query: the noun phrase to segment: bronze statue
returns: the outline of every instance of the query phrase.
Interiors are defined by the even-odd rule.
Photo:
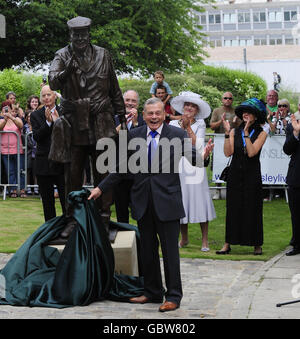
[[[50,159],[65,163],[65,171],[66,193],[82,189],[84,168],[88,155],[91,155],[94,184],[96,187],[104,176],[96,171],[96,159],[100,152],[95,150],[97,140],[104,137],[116,137],[116,130],[114,116],[118,115],[121,122],[125,123],[125,109],[124,102],[109,52],[106,49],[90,44],[90,31],[91,19],[79,16],[68,21],[70,36],[70,44],[56,52],[55,57],[51,64],[49,74],[49,84],[53,90],[60,90],[62,95],[61,104],[63,111],[63,117],[54,126]],[[102,199],[99,205],[101,216],[106,228],[108,229],[110,214],[110,207],[113,202],[112,193],[108,192]],[[67,204],[67,216],[71,220],[61,234],[62,239],[67,239],[74,228],[74,223],[71,218],[72,212]]]

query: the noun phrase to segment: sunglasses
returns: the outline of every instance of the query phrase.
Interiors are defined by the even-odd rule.
[[[278,105],[278,108],[287,108],[289,106],[285,105]]]
[[[225,97],[222,99],[227,100],[232,100],[234,98],[230,97]]]

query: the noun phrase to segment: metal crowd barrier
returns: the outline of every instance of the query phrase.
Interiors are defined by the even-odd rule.
[[[3,200],[7,199],[6,198],[7,192],[7,188],[11,186],[17,186],[17,189],[20,190],[21,169],[20,168],[20,141],[19,136],[16,132],[10,131],[0,131],[0,146],[3,133],[14,134],[17,136],[17,147],[18,151],[17,156],[17,184],[12,184],[8,183],[9,175],[9,167],[7,170],[6,176],[7,182],[2,182],[2,178],[4,166],[2,166],[2,159],[1,148],[0,151],[0,160],[1,164],[0,169],[0,187],[3,186]],[[28,138],[32,135],[32,131],[22,136],[26,139],[23,146],[24,154],[24,172],[22,173],[25,177],[25,186],[24,188],[26,192],[28,188],[38,188],[38,185],[27,185],[28,169]],[[262,189],[284,189],[285,191],[286,200],[288,201],[287,194],[287,185],[264,185]],[[226,183],[222,183],[220,186],[212,185],[214,183],[211,178],[208,178],[209,182],[209,188],[215,190],[221,190],[226,187]],[[207,142],[209,138],[213,138],[217,135],[220,136],[220,134],[210,133],[206,133],[205,138]],[[212,162],[210,166],[214,165],[213,164],[213,158]]]
[[[0,131],[0,165],[1,163],[0,170],[0,186],[3,186],[3,200],[7,199],[6,198],[7,191],[7,187],[13,186],[13,187],[17,186],[17,189],[20,190],[20,179],[21,175],[20,168],[20,140],[19,135],[17,132],[11,131]],[[8,152],[9,154],[9,143],[10,135],[16,135],[17,139],[17,183],[15,184],[10,184],[9,182],[9,178],[10,162],[9,160],[11,156],[12,155],[8,154],[8,165],[6,176],[6,181],[8,182],[3,183],[2,180],[4,167],[3,160],[3,156],[1,150],[2,146],[2,137],[4,134],[8,134]]]

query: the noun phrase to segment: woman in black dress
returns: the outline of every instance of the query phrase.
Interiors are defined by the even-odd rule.
[[[228,177],[227,184],[226,206],[227,210],[226,217],[226,228],[225,243],[222,249],[216,252],[218,254],[227,254],[231,251],[230,244],[250,246],[254,246],[254,254],[258,255],[262,254],[263,234],[263,222],[262,211],[263,207],[261,174],[259,157],[263,145],[267,137],[261,126],[265,122],[266,110],[264,103],[254,97],[244,102],[236,108],[235,113],[243,122],[238,128],[230,130],[230,126],[229,122],[223,119],[223,123],[225,130],[224,153],[227,157],[232,156]]]

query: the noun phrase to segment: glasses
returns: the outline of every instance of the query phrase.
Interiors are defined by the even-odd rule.
[[[289,106],[285,105],[278,105],[278,108],[287,108]]]
[[[225,97],[222,99],[227,100],[232,100],[234,98],[230,97]]]

